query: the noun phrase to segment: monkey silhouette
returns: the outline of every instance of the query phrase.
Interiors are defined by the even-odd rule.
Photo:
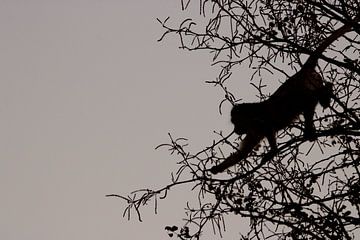
[[[214,166],[210,169],[211,173],[216,174],[234,165],[246,157],[259,143],[263,138],[267,139],[272,150],[277,150],[276,139],[276,133],[280,130],[288,126],[302,114],[304,117],[304,138],[312,141],[316,139],[315,129],[313,121],[316,106],[319,102],[324,108],[329,107],[332,93],[332,84],[324,81],[320,74],[315,69],[319,59],[328,46],[347,32],[351,31],[352,27],[351,24],[345,24],[323,40],[310,56],[299,71],[289,78],[265,101],[254,103],[243,103],[234,105],[231,111],[231,121],[234,126],[234,132],[239,135],[246,134],[240,146],[239,150],[231,155],[218,165]],[[357,16],[356,21],[359,21]]]

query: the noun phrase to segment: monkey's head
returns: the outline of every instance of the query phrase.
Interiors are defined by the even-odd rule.
[[[241,103],[243,104],[238,104],[234,105],[231,111],[231,121],[234,125],[234,132],[239,135],[247,133],[252,127],[254,123],[254,120],[261,118],[261,113],[259,110],[260,103]]]

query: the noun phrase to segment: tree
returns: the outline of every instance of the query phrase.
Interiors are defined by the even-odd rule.
[[[170,142],[159,146],[168,148],[171,154],[176,154],[181,157],[177,171],[171,175],[171,182],[160,189],[136,191],[133,196],[109,195],[123,198],[128,205],[124,213],[136,212],[141,221],[140,209],[149,201],[160,198],[166,198],[168,192],[183,184],[193,184],[193,194],[198,194],[198,206],[185,208],[187,219],[182,227],[172,226],[165,227],[170,236],[176,235],[179,239],[200,239],[202,233],[207,226],[213,227],[216,233],[221,234],[227,215],[235,215],[249,219],[249,231],[242,234],[242,239],[353,239],[360,233],[360,119],[359,109],[360,91],[360,2],[356,0],[254,0],[250,1],[234,0],[206,0],[192,1],[181,0],[181,6],[184,11],[192,7],[192,2],[200,3],[199,14],[203,17],[198,20],[186,19],[177,24],[171,22],[170,18],[159,21],[165,32],[161,39],[173,33],[179,37],[181,48],[191,51],[198,50],[207,50],[213,53],[213,63],[221,68],[216,80],[207,82],[223,91],[224,97],[219,104],[220,113],[223,104],[234,104],[240,101],[229,86],[229,82],[237,80],[232,77],[232,72],[240,65],[249,65],[254,73],[248,82],[257,89],[259,101],[266,99],[264,82],[279,76],[287,78],[300,69],[307,57],[316,54],[315,49],[337,29],[344,25],[349,25],[349,31],[341,37],[319,55],[320,60],[316,70],[334,86],[334,95],[330,109],[324,112],[318,112],[315,119],[317,140],[313,142],[306,141],[302,134],[302,121],[298,121],[277,134],[278,150],[274,153],[269,153],[266,141],[255,151],[235,166],[230,168],[223,175],[213,175],[207,170],[222,161],[233,151],[238,148],[239,140],[237,136],[214,131],[216,138],[209,147],[195,153],[187,151],[187,138],[175,138],[169,134]]]

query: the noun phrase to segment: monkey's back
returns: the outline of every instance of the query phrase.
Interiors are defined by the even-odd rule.
[[[267,101],[267,108],[269,120],[275,129],[279,130],[285,128],[289,123],[293,121],[306,111],[310,109],[314,109],[318,101],[317,96],[317,91],[323,87],[323,81],[320,75],[315,71],[311,69],[303,69],[291,77],[274,92]]]

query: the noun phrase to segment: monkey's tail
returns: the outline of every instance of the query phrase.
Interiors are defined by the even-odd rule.
[[[353,20],[346,23],[343,26],[336,30],[321,43],[316,49],[309,57],[303,66],[303,69],[307,68],[311,68],[311,69],[315,68],[319,58],[321,57],[321,55],[326,49],[329,46],[336,40],[343,35],[348,32],[352,30],[353,24],[354,23],[358,22],[360,19],[360,14],[358,14]]]

